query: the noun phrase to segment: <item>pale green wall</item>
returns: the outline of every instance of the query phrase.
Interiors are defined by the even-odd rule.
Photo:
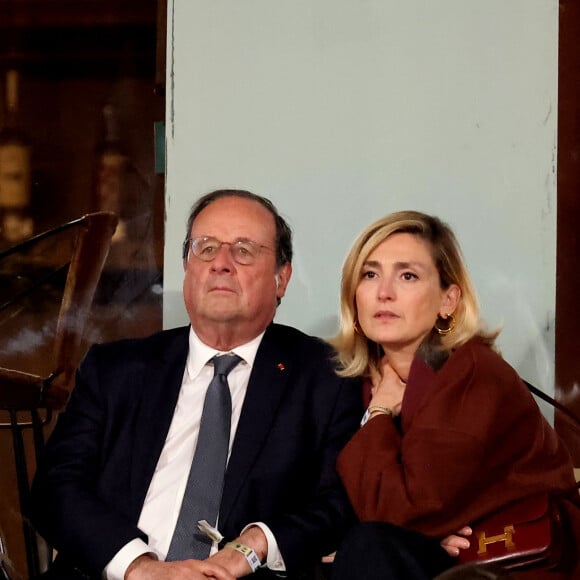
[[[353,237],[372,220],[391,211],[410,208],[435,213],[452,224],[459,237],[479,291],[485,317],[491,325],[504,324],[500,345],[506,358],[528,378],[549,389],[553,381],[555,284],[557,58],[557,0],[292,0],[170,0],[168,30],[167,161],[165,284],[165,326],[187,322],[181,299],[182,268],[179,254],[188,210],[197,195],[221,187],[247,188],[271,198],[294,227],[296,246],[293,281],[276,319],[326,337],[335,331],[338,305],[339,269]]]

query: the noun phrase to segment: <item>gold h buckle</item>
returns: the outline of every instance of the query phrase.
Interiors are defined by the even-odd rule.
[[[485,554],[487,551],[487,545],[500,542],[505,542],[505,548],[510,550],[515,548],[515,544],[512,539],[513,534],[515,534],[515,530],[513,525],[504,526],[504,534],[493,536],[486,538],[485,532],[478,533],[479,545],[478,555]]]

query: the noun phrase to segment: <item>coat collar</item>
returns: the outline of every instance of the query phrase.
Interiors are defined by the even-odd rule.
[[[138,378],[142,395],[135,403],[138,407],[136,411],[135,432],[140,435],[134,438],[134,445],[132,465],[132,487],[134,491],[132,498],[140,511],[144,501],[171,423],[181,386],[188,352],[188,338],[189,326],[163,332],[157,336],[158,340],[149,344],[147,352],[143,352],[143,356],[146,360],[145,372],[139,373]]]
[[[445,365],[450,355],[448,351],[436,349],[424,344],[419,349],[412,363],[409,374],[403,400],[401,415],[403,433],[408,430],[412,421],[422,402],[436,385],[438,374]]]
[[[420,357],[415,357],[411,366],[403,398],[401,416],[403,433],[408,430],[416,413],[420,406],[421,402],[434,387],[437,375],[435,371]]]

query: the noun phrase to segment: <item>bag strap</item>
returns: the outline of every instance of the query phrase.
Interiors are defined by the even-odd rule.
[[[558,410],[564,414],[573,422],[576,427],[580,427],[580,418],[568,408],[525,380],[522,379],[524,383],[531,393],[548,403]],[[580,481],[576,483],[575,488],[580,488]]]
[[[531,391],[530,392],[551,405],[563,413],[578,427],[580,427],[580,418],[568,408],[528,382],[522,379],[527,388]]]

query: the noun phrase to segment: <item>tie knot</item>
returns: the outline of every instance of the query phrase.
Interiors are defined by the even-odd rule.
[[[234,354],[226,354],[228,355],[215,356],[213,357],[214,369],[214,376],[221,375],[227,376],[231,371],[242,359],[238,356]]]

